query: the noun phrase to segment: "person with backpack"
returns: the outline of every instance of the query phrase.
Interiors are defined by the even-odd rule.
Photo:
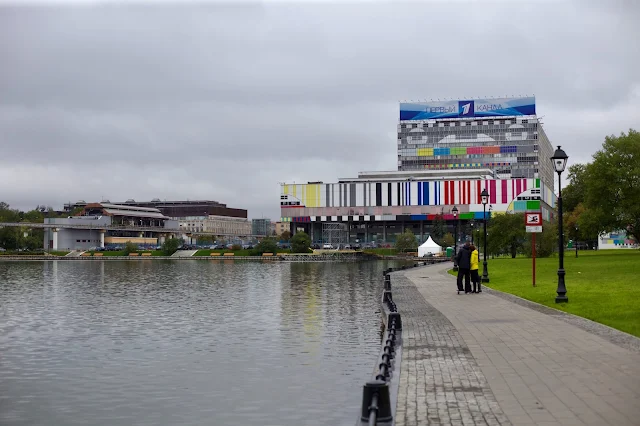
[[[458,266],[458,273],[457,280],[458,294],[464,290],[465,294],[471,293],[470,274],[471,260],[470,243],[466,242],[464,246],[459,250],[456,256],[456,262]],[[462,280],[463,276],[465,279],[465,284],[463,290]]]

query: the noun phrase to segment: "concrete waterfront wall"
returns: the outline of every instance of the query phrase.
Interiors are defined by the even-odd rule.
[[[394,271],[394,267],[383,271],[384,281],[381,299],[382,317],[385,330],[382,339],[381,350],[376,362],[372,379],[366,382],[363,387],[362,401],[360,409],[359,418],[356,423],[357,426],[372,425],[394,425],[399,385],[400,371],[399,372],[402,356],[402,318],[394,301],[390,273]],[[430,259],[426,261],[416,262],[396,269],[401,270],[442,262],[437,259]]]
[[[0,260],[13,261],[55,260],[70,261],[92,261],[115,260],[129,260],[133,261],[148,260],[164,260],[168,259],[172,260],[229,261],[241,260],[246,261],[266,261],[305,262],[337,262],[373,260],[377,258],[364,254],[354,254],[326,255],[287,255],[261,256],[197,256],[183,257],[161,256],[77,256],[27,255],[17,256],[6,255],[0,256]]]

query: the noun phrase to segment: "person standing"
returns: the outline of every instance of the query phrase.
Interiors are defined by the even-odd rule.
[[[460,249],[456,256],[456,262],[458,266],[458,273],[457,280],[458,294],[464,290],[466,294],[471,293],[470,274],[470,267],[471,253],[469,249],[470,243],[466,242],[464,246]],[[465,285],[463,290],[462,280],[463,276],[465,279]]]
[[[479,253],[476,247],[472,243],[470,246],[471,257],[470,258],[470,272],[471,280],[473,284],[473,289],[472,293],[481,293],[479,274]]]

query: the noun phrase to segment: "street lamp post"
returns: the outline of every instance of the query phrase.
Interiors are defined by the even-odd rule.
[[[574,241],[575,247],[575,257],[578,258],[578,234],[579,228],[577,224],[575,227],[575,243]]]
[[[458,270],[458,267],[456,259],[457,250],[458,228],[458,210],[456,206],[454,206],[452,210],[452,212],[454,216],[455,224],[454,223],[455,228],[454,245],[454,266],[453,270],[456,271]]]
[[[485,187],[481,193],[481,197],[483,206],[484,238],[483,261],[483,271],[482,275],[481,282],[489,282],[488,270],[487,265],[487,229],[486,206],[488,202],[489,198],[489,193]]]
[[[567,293],[565,285],[565,273],[563,261],[564,259],[564,248],[563,225],[563,215],[561,189],[561,174],[565,169],[568,157],[559,145],[552,158],[555,170],[558,175],[559,186],[558,201],[558,211],[559,253],[559,268],[557,273],[558,279],[556,303],[563,303],[568,302]]]

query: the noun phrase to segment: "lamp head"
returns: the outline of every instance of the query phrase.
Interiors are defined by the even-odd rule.
[[[482,204],[485,205],[488,203],[489,195],[489,194],[486,188],[484,188],[481,193]]]
[[[555,170],[559,174],[563,172],[565,169],[568,157],[566,153],[561,148],[561,146],[558,146],[554,153],[554,155],[550,158],[553,162]]]

